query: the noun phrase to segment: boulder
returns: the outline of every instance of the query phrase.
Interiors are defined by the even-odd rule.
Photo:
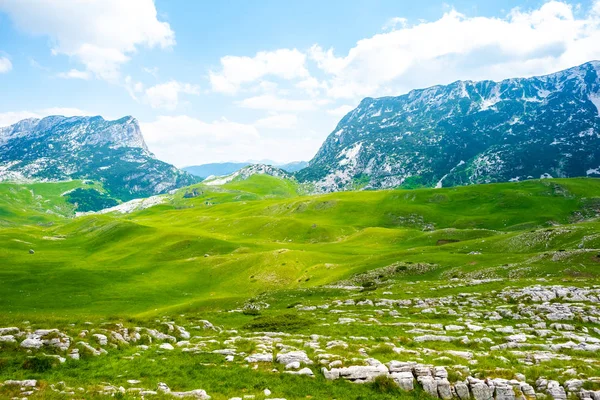
[[[2,335],[4,336],[0,336],[0,343],[4,342],[5,343],[16,343],[16,341],[17,341],[13,335]]]
[[[33,380],[29,379],[31,380],[8,380],[4,381],[4,385],[9,386],[32,387],[36,387],[37,385],[37,380]]]
[[[287,365],[294,362],[302,363],[307,364],[312,364],[312,362],[304,351],[289,351],[291,352],[281,353],[277,354],[276,359],[276,363]]]
[[[20,332],[19,328],[15,327],[6,327],[4,328],[0,328],[0,336],[7,335],[12,335],[17,334]]]
[[[471,384],[471,389],[472,395],[475,400],[493,400],[494,388],[490,387],[486,384],[482,382],[478,382]]]
[[[246,362],[250,363],[267,362],[272,362],[273,360],[273,355],[269,353],[260,353],[256,354],[253,354],[245,358]]]
[[[92,336],[96,339],[101,346],[106,346],[108,343],[108,337],[102,334],[93,334]]]
[[[285,368],[286,370],[295,369],[299,369],[301,365],[297,360],[286,365]]]
[[[453,396],[451,388],[450,383],[447,378],[435,378],[437,384],[437,388],[438,394],[441,399],[448,400],[452,399]]]
[[[495,391],[496,389],[496,400],[515,400],[515,394],[514,389],[510,386],[496,386]]]
[[[42,347],[43,343],[41,339],[36,337],[30,337],[32,338],[28,338],[21,342],[20,346],[24,348],[33,349],[38,349]]]
[[[376,366],[352,366],[344,368],[339,368],[339,377],[349,380],[354,381],[358,380],[368,382],[372,381],[375,377],[383,375],[388,375],[390,370],[384,365],[383,364]]]
[[[438,382],[433,377],[429,376],[420,376],[416,379],[422,387],[425,392],[431,396],[437,398],[439,397],[438,394],[437,386]]]
[[[457,382],[454,386],[455,392],[457,396],[460,400],[467,400],[470,398],[470,394],[469,389],[466,383],[462,382]]]
[[[169,394],[174,397],[179,398],[192,398],[196,399],[207,400],[211,398],[206,392],[206,391],[199,389],[194,390],[185,392],[175,392],[171,391]]]
[[[390,376],[398,385],[402,389],[406,391],[410,391],[414,390],[414,377],[412,373],[413,372],[405,371],[403,372],[391,372]]]

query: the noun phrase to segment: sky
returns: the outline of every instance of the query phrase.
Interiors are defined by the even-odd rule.
[[[366,97],[397,96],[415,89],[462,80],[501,79],[542,75],[600,59],[600,0],[577,1],[503,0],[494,1],[314,0],[291,1],[257,0],[192,1],[183,0],[0,0],[0,126],[9,125],[21,119],[51,115],[101,115],[109,120],[131,115],[137,118],[149,148],[158,158],[180,167],[214,162],[269,159],[280,162],[311,159],[342,117]]]

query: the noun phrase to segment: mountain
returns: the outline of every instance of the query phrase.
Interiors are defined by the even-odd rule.
[[[251,164],[240,169],[228,175],[222,176],[213,176],[203,181],[203,184],[211,186],[218,185],[222,185],[234,181],[246,180],[252,176],[257,175],[265,175],[285,179],[293,178],[287,172],[279,168],[270,165],[260,164]]]
[[[91,117],[75,117],[52,116],[41,119],[26,119],[7,127],[0,128],[0,181],[54,181],[74,179],[90,179],[102,182],[105,189],[113,196],[123,200],[163,193],[176,188],[194,183],[197,179],[171,165],[156,159],[146,146],[137,120],[129,116],[113,121],[106,120],[99,116]]]
[[[304,168],[309,164],[305,161],[297,161],[284,164],[280,164],[269,160],[264,160],[257,162],[250,161],[244,162],[234,162],[212,163],[186,167],[182,168],[185,171],[191,174],[204,179],[213,176],[223,176],[228,175],[252,164],[260,164],[271,165],[290,173],[296,172]]]
[[[184,167],[183,170],[191,174],[204,179],[213,176],[221,176],[228,175],[251,164],[248,162],[243,162],[239,163],[235,162],[224,162],[222,163],[211,163],[194,166]]]
[[[541,77],[476,82],[465,81],[413,91],[399,97],[366,98],[340,121],[308,166],[296,175],[300,181],[314,182],[315,190],[324,192],[354,188],[420,187],[437,187],[491,182],[516,181],[533,178],[587,176],[600,176],[600,62],[594,61],[564,71]]]
[[[290,163],[282,164],[275,164],[275,166],[287,172],[292,173],[299,171],[304,168],[308,167],[308,162],[306,161],[295,161]]]

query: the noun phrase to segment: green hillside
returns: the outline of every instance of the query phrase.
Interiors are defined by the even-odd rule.
[[[485,185],[435,190],[430,189],[348,192],[314,196],[298,196],[292,182],[256,175],[249,180],[212,188],[198,185],[197,198],[183,198],[194,187],[181,190],[164,204],[129,214],[93,215],[72,219],[33,213],[47,203],[58,210],[70,210],[59,198],[67,184],[31,186],[43,199],[32,202],[28,189],[20,189],[26,207],[21,215],[11,208],[9,221],[35,223],[52,219],[53,225],[18,226],[14,224],[1,232],[0,263],[5,266],[2,270],[0,307],[13,313],[33,314],[50,312],[59,314],[132,315],[170,307],[190,307],[207,300],[250,297],[266,290],[312,287],[331,283],[358,273],[400,262],[426,263],[436,266],[427,274],[430,280],[448,274],[490,274],[496,276],[518,273],[527,277],[542,273],[563,275],[566,264],[576,260],[581,273],[596,275],[597,261],[581,253],[580,244],[587,248],[600,248],[597,222],[583,222],[597,214],[600,206],[600,181],[592,179],[549,180],[510,184]],[[560,262],[547,262],[542,254],[561,250],[566,254]],[[70,299],[58,304],[42,300],[49,297]],[[2,190],[19,191],[13,185]]]
[[[342,349],[326,348],[346,366],[367,355],[383,362],[401,360],[446,365],[461,364],[457,351],[478,351],[470,373],[482,377],[510,377],[516,372],[561,379],[561,364],[542,369],[522,365],[508,349],[489,356],[494,344],[506,340],[495,328],[510,323],[505,319],[488,331],[474,333],[470,340],[486,338],[493,342],[427,343],[424,351],[413,326],[464,324],[464,320],[487,326],[489,310],[525,310],[533,304],[510,297],[498,298],[500,291],[543,284],[586,288],[600,281],[600,179],[559,179],[438,189],[343,192],[308,197],[295,182],[266,176],[254,176],[219,186],[194,185],[162,197],[162,204],[128,213],[93,214],[78,217],[65,192],[85,185],[79,182],[23,185],[0,184],[2,219],[0,237],[0,324],[30,331],[41,328],[56,328],[72,337],[84,358],[37,371],[25,367],[31,355],[15,345],[1,343],[0,380],[32,378],[84,387],[90,397],[104,381],[127,387],[126,379],[136,379],[149,388],[167,380],[174,388],[189,390],[202,387],[215,399],[226,399],[245,393],[267,398],[261,391],[267,386],[288,399],[336,395],[338,399],[428,397],[420,390],[406,394],[382,381],[358,387],[346,382],[325,380],[317,366],[310,367],[318,376],[310,381],[283,373],[283,367],[274,362],[261,364],[251,371],[243,357],[261,352],[261,331],[282,332],[284,346],[301,346],[315,360],[320,353],[299,345],[317,334],[323,346],[335,339],[358,342]],[[110,336],[113,329],[141,329],[143,345],[158,346],[161,342],[144,334],[146,326],[174,336],[171,324],[178,324],[193,332],[190,340],[178,337],[184,348],[202,346],[189,353],[182,350],[142,350]],[[571,367],[583,376],[600,375],[600,360],[597,355],[572,353]],[[357,302],[377,303],[381,298],[412,302],[395,313],[362,309]],[[212,352],[236,347],[236,361],[218,369],[224,356]],[[483,301],[450,307],[444,299],[476,296]],[[111,344],[103,345],[81,331],[107,334]],[[93,357],[79,342],[83,340],[108,354]],[[576,330],[592,331],[591,321],[576,319]],[[434,314],[424,314],[417,298],[436,308]],[[65,353],[44,347],[35,356]],[[224,330],[203,329],[204,319]],[[0,387],[0,397],[16,394],[11,389]],[[44,389],[40,398],[61,398]],[[162,357],[164,368],[152,366],[156,357]],[[496,355],[514,363],[508,369]],[[437,359],[430,350],[447,355]],[[269,343],[266,352],[278,353]]]

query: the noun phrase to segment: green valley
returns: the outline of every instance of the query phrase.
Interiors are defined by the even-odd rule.
[[[66,192],[77,188],[102,190],[102,186],[75,181],[62,183],[0,184],[2,220],[0,231],[0,326],[16,327],[1,334],[0,379],[38,379],[52,385],[60,381],[67,387],[81,386],[81,396],[137,396],[123,380],[139,381],[154,389],[159,379],[181,390],[204,389],[216,400],[246,393],[266,398],[263,389],[277,390],[287,398],[324,397],[339,390],[338,398],[379,398],[431,396],[431,388],[421,382],[416,392],[387,386],[387,377],[378,373],[355,379],[371,382],[359,388],[314,366],[349,367],[366,362],[375,372],[382,363],[410,361],[447,368],[455,380],[469,368],[477,378],[511,378],[514,373],[541,374],[558,380],[561,367],[524,366],[508,348],[501,348],[496,356],[479,357],[504,340],[497,329],[510,323],[511,316],[501,316],[497,326],[480,311],[495,312],[504,305],[515,319],[522,308],[535,305],[536,300],[521,301],[515,291],[526,291],[539,284],[593,291],[600,272],[600,180],[590,178],[542,180],[438,189],[364,191],[309,195],[295,181],[263,175],[254,175],[218,186],[198,184],[153,198],[152,203],[121,204],[111,212],[76,215]],[[304,373],[317,377],[292,376],[276,358],[289,352],[307,354]],[[592,357],[589,351],[561,347],[556,354],[568,354],[578,375],[600,372],[600,359],[584,368],[578,357]],[[28,356],[38,360],[64,360],[31,370]],[[36,393],[45,398],[59,398],[62,390],[47,388]],[[588,331],[594,323],[583,318],[574,329]],[[39,329],[56,329],[51,343]],[[147,369],[158,358],[167,370]],[[463,336],[469,324],[482,327]],[[38,346],[18,345],[28,337]],[[470,353],[467,364],[459,362],[464,352]],[[512,361],[512,368],[503,367],[502,357]],[[482,299],[460,305],[472,295]],[[0,393],[13,393],[8,385]]]

